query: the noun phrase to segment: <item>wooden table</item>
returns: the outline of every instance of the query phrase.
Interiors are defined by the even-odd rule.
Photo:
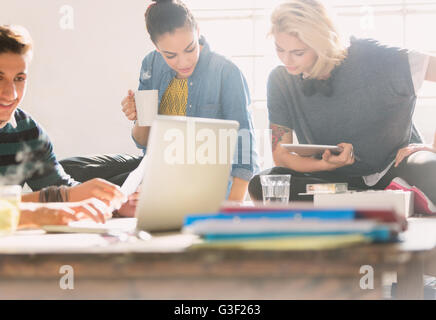
[[[150,240],[144,241],[140,240],[110,243],[96,235],[51,235],[23,232],[8,238],[0,238],[0,299],[382,299],[385,274],[397,272],[398,297],[405,299],[423,299],[423,273],[436,276],[436,219],[415,218],[409,220],[409,229],[403,236],[403,242],[392,244],[360,245],[341,249],[292,251],[254,251],[205,249],[192,250],[188,247],[199,238],[191,235],[175,234],[157,234]],[[362,266],[371,266],[374,271],[374,289],[362,289],[360,284],[363,276],[360,272]],[[74,273],[74,289],[61,289],[60,282],[65,273],[60,273],[62,266],[71,266]]]

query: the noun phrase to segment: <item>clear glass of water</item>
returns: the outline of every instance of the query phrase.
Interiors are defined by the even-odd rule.
[[[291,175],[261,175],[260,178],[262,187],[263,199],[263,204],[268,204],[272,202],[288,203],[289,199],[290,187],[290,181]]]
[[[21,194],[22,188],[18,185],[14,185],[10,186],[0,186],[0,235],[6,235],[15,232],[19,224],[20,212],[19,206],[21,201]]]

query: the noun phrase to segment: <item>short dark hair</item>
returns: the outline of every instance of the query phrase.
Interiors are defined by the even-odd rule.
[[[31,38],[29,34],[25,28],[18,26],[0,25],[0,54],[7,53],[12,53],[22,55],[28,54],[32,54],[32,50],[33,46]]]
[[[179,0],[153,0],[153,2],[147,9],[145,13],[146,27],[151,39],[154,44],[160,36],[166,33],[173,33],[177,28],[186,27],[197,28],[197,24],[194,17],[191,12],[183,2]]]

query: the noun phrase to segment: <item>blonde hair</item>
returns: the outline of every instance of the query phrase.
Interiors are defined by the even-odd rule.
[[[21,55],[26,55],[29,60],[32,59],[33,53],[33,43],[29,33],[24,27],[16,25],[0,25],[0,53],[13,53]]]
[[[315,51],[318,56],[317,60],[309,74],[309,78],[319,79],[330,74],[331,71],[346,58],[347,51],[327,11],[327,8],[318,0],[290,0],[281,4],[274,9],[271,18],[271,34],[281,32],[286,33],[297,37]]]

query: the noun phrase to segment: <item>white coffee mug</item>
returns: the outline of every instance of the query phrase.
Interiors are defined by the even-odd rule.
[[[138,125],[141,126],[151,126],[153,121],[156,117],[158,113],[158,90],[136,90],[135,93],[135,97],[136,109]]]

